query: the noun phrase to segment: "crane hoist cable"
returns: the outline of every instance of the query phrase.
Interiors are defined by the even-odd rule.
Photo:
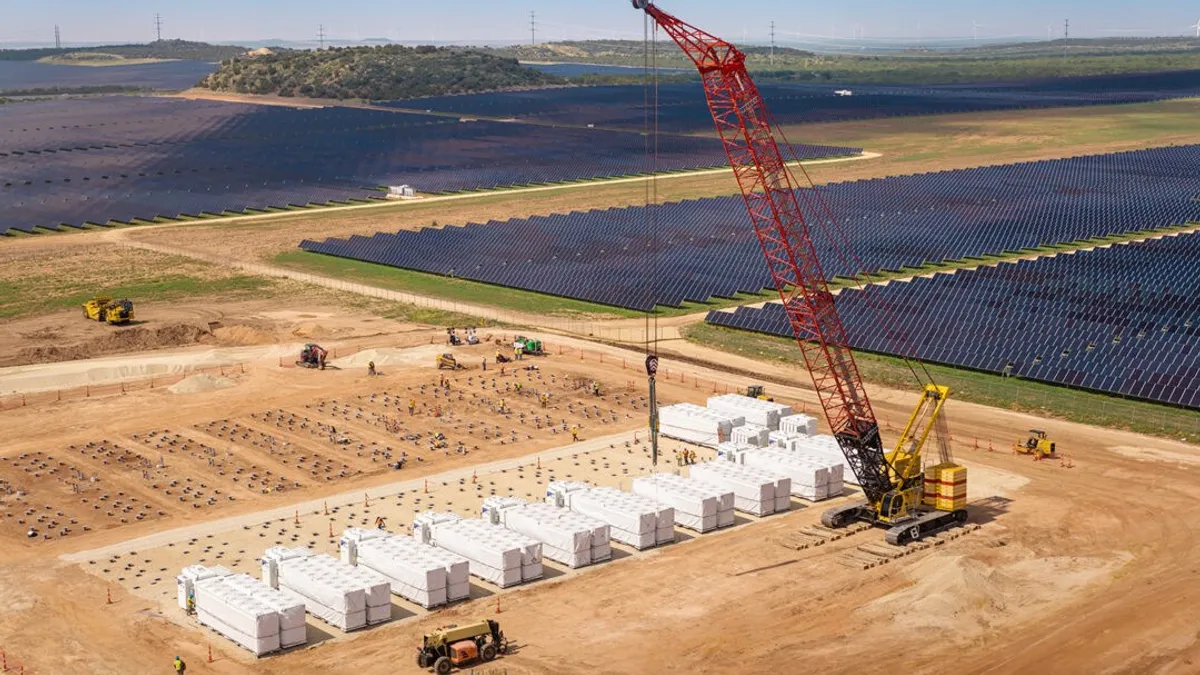
[[[644,53],[644,76],[643,80],[644,98],[644,120],[645,158],[648,176],[645,183],[644,210],[648,255],[648,264],[644,267],[648,278],[643,285],[643,291],[648,298],[645,331],[645,350],[648,355],[657,355],[659,334],[657,309],[659,274],[658,262],[659,244],[657,201],[657,176],[659,160],[658,134],[659,130],[659,75],[657,63],[657,24],[646,14],[644,21],[643,49]]]

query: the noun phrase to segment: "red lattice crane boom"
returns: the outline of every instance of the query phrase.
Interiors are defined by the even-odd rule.
[[[796,193],[797,183],[789,170],[774,131],[773,118],[745,66],[745,54],[732,45],[665,12],[647,0],[632,0],[635,9],[644,10],[678,45],[699,70],[712,116],[738,183],[759,242],[830,427],[871,505],[879,505],[893,485],[877,422],[814,247],[808,225]]]

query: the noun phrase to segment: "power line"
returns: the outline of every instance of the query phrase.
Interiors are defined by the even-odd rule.
[[[162,35],[161,31],[162,27],[162,19],[160,14],[156,13],[155,16],[156,36],[158,41],[162,41]]]
[[[536,46],[536,15],[535,11],[530,11],[530,23],[531,45]]]
[[[319,36],[320,49],[323,50],[325,43],[325,38],[326,36],[324,31],[323,24],[319,25],[318,38]]]

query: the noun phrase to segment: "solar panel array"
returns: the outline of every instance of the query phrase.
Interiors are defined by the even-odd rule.
[[[853,347],[882,353],[908,353],[898,334],[906,335],[919,359],[1200,409],[1200,235],[1188,234],[1124,245],[919,279],[872,289],[871,305],[884,310],[894,321],[895,334],[884,330],[860,290],[843,292],[836,301]],[[792,335],[781,304],[773,303],[760,309],[739,308],[734,312],[710,312],[708,323],[778,335]]]
[[[452,227],[300,243],[309,251],[640,310],[760,291],[771,283],[740,197],[725,197],[645,207],[615,208]],[[1200,145],[1195,145],[836,184],[819,188],[865,268],[871,271],[897,269],[1200,220]],[[814,227],[814,238],[826,277],[850,276],[861,270],[838,257],[823,227]],[[653,221],[658,236],[657,281],[648,280]]]
[[[834,92],[847,87],[834,84],[764,83],[759,86],[776,120],[785,125],[904,116],[1132,103],[1200,96],[1200,70],[1159,73],[1082,77],[981,86],[909,86],[851,85],[853,96],[837,96]],[[553,123],[643,129],[646,115],[646,91],[641,85],[614,85],[428,97],[385,103],[396,107],[506,118],[512,117]],[[660,84],[658,95],[659,129],[671,132],[707,131],[713,127],[700,83]]]
[[[642,173],[646,170],[645,137],[635,133],[493,122],[460,122],[455,118],[340,107],[301,109],[159,98],[109,97],[97,99],[37,102],[0,106],[0,199],[7,207],[0,215],[0,232],[144,219],[311,204],[382,197],[377,186],[407,184],[428,193],[559,182]],[[725,166],[726,159],[718,139],[662,135],[659,141],[658,169],[666,171]],[[799,145],[798,152],[805,157],[857,154],[857,149]]]
[[[168,62],[102,67],[50,64],[27,61],[0,61],[0,92],[36,89],[112,86],[157,89],[186,89],[194,86],[217,68],[217,63],[181,60]]]

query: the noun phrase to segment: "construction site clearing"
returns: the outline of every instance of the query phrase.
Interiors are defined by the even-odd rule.
[[[662,438],[658,466],[651,465],[645,384],[638,351],[549,335],[544,355],[496,365],[497,339],[511,352],[513,335],[496,332],[478,345],[447,346],[445,331],[378,319],[370,331],[321,340],[338,369],[308,370],[292,365],[304,341],[265,346],[224,373],[186,376],[177,385],[28,405],[3,412],[7,438],[0,462],[0,592],[3,659],[30,672],[155,673],[180,654],[196,673],[421,672],[410,659],[424,634],[441,625],[499,618],[513,647],[490,667],[513,673],[628,672],[797,672],[818,661],[823,672],[856,671],[864,644],[894,651],[896,662],[912,672],[934,672],[950,658],[964,672],[1191,672],[1197,646],[1194,575],[1196,547],[1187,518],[1200,507],[1195,475],[1200,455],[1189,445],[953,402],[954,458],[969,470],[968,523],[906,546],[888,545],[881,529],[860,524],[834,531],[820,524],[826,505],[852,502],[858,491],[819,504],[794,497],[787,512],[757,517],[737,512],[734,525],[703,534],[676,526],[672,543],[640,551],[613,541],[610,560],[573,568],[544,557],[540,579],[504,589],[471,576],[468,600],[432,610],[393,594],[390,621],[347,633],[309,615],[305,645],[258,659],[179,609],[175,577],[189,565],[221,566],[259,578],[265,550],[285,546],[337,557],[344,530],[383,528],[408,537],[415,517],[430,510],[476,519],[489,496],[541,502],[551,481],[577,481],[631,492],[635,479],[654,473],[689,475],[679,456],[715,461],[715,449]],[[657,384],[660,402],[704,404],[715,393],[745,391],[744,378],[663,355]],[[873,399],[889,443],[898,436],[913,394],[875,388]],[[1058,440],[1056,457],[1038,460],[1012,451],[1035,427]],[[771,383],[770,396],[801,411],[815,410],[812,390]],[[364,317],[329,314],[320,319],[329,327],[363,325]],[[763,377],[786,382],[796,372],[757,364]],[[463,370],[437,370],[437,355],[451,352]],[[66,378],[88,362],[51,364]],[[912,639],[913,630],[945,636],[935,643]],[[186,363],[193,350],[160,354]]]

